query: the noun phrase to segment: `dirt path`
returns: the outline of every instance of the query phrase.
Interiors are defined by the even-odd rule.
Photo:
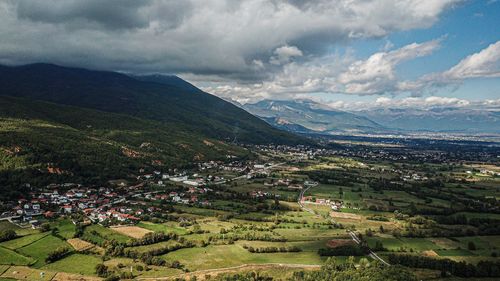
[[[205,280],[205,276],[215,276],[219,274],[237,273],[238,272],[247,270],[250,271],[254,270],[273,269],[279,268],[294,269],[320,269],[321,265],[292,264],[291,264],[269,263],[265,264],[246,264],[238,266],[222,268],[214,269],[201,270],[177,275],[168,277],[137,277],[136,280],[172,280],[178,278],[191,278],[196,275],[197,280]]]

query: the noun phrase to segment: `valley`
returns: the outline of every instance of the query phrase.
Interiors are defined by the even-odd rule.
[[[447,143],[439,148],[432,149],[405,143],[404,149],[382,144],[358,143],[340,147],[332,141],[332,148],[282,145],[247,145],[246,149],[253,151],[257,158],[250,160],[230,159],[197,163],[196,167],[179,169],[141,168],[135,178],[117,179],[106,184],[89,186],[78,182],[39,186],[28,195],[4,202],[1,226],[2,234],[9,232],[11,236],[1,243],[3,271],[1,278],[29,278],[43,273],[46,280],[65,274],[86,280],[116,277],[142,280],[173,280],[177,278],[204,280],[224,280],[222,276],[242,276],[258,271],[259,275],[278,280],[293,280],[299,276],[307,278],[325,270],[319,268],[333,262],[347,268],[353,264],[399,269],[395,275],[410,274],[421,280],[447,280],[470,277],[492,280],[497,277],[500,234],[499,197],[500,169],[498,165],[498,146],[467,146],[456,156],[457,147]],[[65,252],[53,260],[48,258],[58,248]],[[480,155],[473,152],[480,147],[484,150]],[[73,266],[85,262],[85,267]]]

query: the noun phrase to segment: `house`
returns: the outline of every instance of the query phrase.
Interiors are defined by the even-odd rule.
[[[199,184],[200,183],[194,180],[184,180],[183,183],[189,185],[194,186],[198,186]]]
[[[63,211],[66,213],[70,213],[74,210],[73,209],[71,205],[64,205],[63,207]]]
[[[188,177],[186,176],[180,176],[176,177],[170,177],[169,180],[175,182],[182,182],[188,180]]]
[[[53,218],[55,215],[55,213],[51,211],[46,211],[44,214],[45,217],[48,218]]]

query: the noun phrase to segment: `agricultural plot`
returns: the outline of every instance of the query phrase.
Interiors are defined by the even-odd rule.
[[[226,215],[230,213],[226,211],[224,211],[211,209],[207,209],[195,207],[176,205],[174,210],[177,210],[183,213],[193,214],[195,215],[211,217],[215,217],[219,215]]]
[[[8,241],[7,241],[0,243],[0,246],[2,246],[6,248],[14,250],[28,245],[33,243],[45,237],[50,234],[47,232],[43,233],[38,233],[30,235],[25,236]]]
[[[250,253],[241,246],[237,245],[227,245],[213,246],[211,245],[204,248],[197,248],[181,249],[177,251],[161,256],[170,261],[177,260],[184,264],[190,271],[214,268],[219,268],[235,266],[243,264],[260,263],[279,263],[302,264],[322,264],[323,259],[314,252],[282,253]]]
[[[51,252],[58,248],[62,247],[66,247],[71,248],[69,244],[62,240],[58,238],[51,235],[48,235],[43,238],[21,248],[17,249],[18,252],[26,256],[33,257],[36,261],[33,265],[36,269],[46,264],[45,260],[49,254]]]
[[[56,274],[56,272],[47,271],[43,270],[39,270],[23,266],[10,266],[0,277],[5,278],[10,278],[16,280],[32,280],[49,281],[53,279]]]
[[[175,233],[179,235],[182,235],[187,233],[186,229],[173,222],[169,222],[160,224],[142,221],[136,225],[139,227],[144,228],[150,230],[154,232]]]
[[[75,225],[68,219],[64,219],[62,220],[58,220],[55,224],[54,222],[53,227],[56,227],[58,231],[57,233],[64,238],[67,239],[73,238],[73,237],[75,233]]]
[[[99,257],[89,255],[77,254],[72,254],[64,258],[55,262],[46,265],[41,268],[43,270],[48,270],[58,272],[64,272],[77,274],[88,275],[90,276],[95,275],[95,266],[100,263],[102,263],[102,259]]]
[[[124,235],[137,239],[144,237],[147,233],[151,233],[152,231],[147,229],[136,226],[120,226],[118,227],[113,227],[109,229],[113,229],[112,230]]]
[[[96,244],[100,245],[106,241],[114,240],[118,242],[124,243],[130,240],[131,238],[105,227],[95,224],[85,227],[84,234],[85,240],[89,240]]]
[[[15,252],[12,250],[2,247],[0,247],[0,264],[5,265],[28,265],[34,262],[34,259],[27,257]]]
[[[165,241],[153,244],[141,246],[131,247],[126,248],[134,251],[138,253],[143,253],[158,249],[164,248],[164,247],[181,245],[179,242],[171,240],[167,241]]]
[[[70,244],[76,251],[86,251],[96,246],[86,241],[82,240],[78,238],[71,238],[73,239],[68,239],[66,242]]]

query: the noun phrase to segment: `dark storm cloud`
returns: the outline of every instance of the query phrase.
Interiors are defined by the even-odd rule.
[[[216,81],[231,81],[244,84],[259,83],[287,75],[291,72],[300,72],[301,67],[313,68],[316,75],[330,75],[326,68],[337,63],[332,61],[327,51],[340,42],[384,36],[395,30],[405,30],[430,26],[449,5],[457,0],[436,1],[432,0],[383,0],[379,1],[325,0],[318,1],[280,0],[179,0],[5,0],[0,2],[0,63],[18,64],[42,61],[75,66],[134,72],[185,73]],[[311,85],[331,78],[319,77],[306,82]],[[290,84],[298,84],[300,80],[290,80]]]
[[[77,0],[67,0],[63,1],[47,0],[42,1],[22,0],[18,2],[17,12],[18,18],[38,22],[61,24],[68,24],[76,22],[83,26],[86,24],[96,24],[100,25],[104,28],[118,29],[143,28],[149,26],[149,20],[146,14],[142,13],[140,9],[150,5],[151,1],[147,0],[142,1],[130,0],[108,0],[104,1],[98,0],[89,0],[85,1]]]
[[[150,23],[157,20],[161,21],[164,27],[172,28],[180,24],[184,17],[190,13],[191,9],[191,4],[186,1],[162,1],[161,5],[157,5],[154,0],[108,0],[104,1],[100,0],[46,0],[42,1],[24,0],[19,0],[17,7],[17,15],[19,19],[37,22],[67,25],[74,28],[128,29],[143,28],[149,27]]]

